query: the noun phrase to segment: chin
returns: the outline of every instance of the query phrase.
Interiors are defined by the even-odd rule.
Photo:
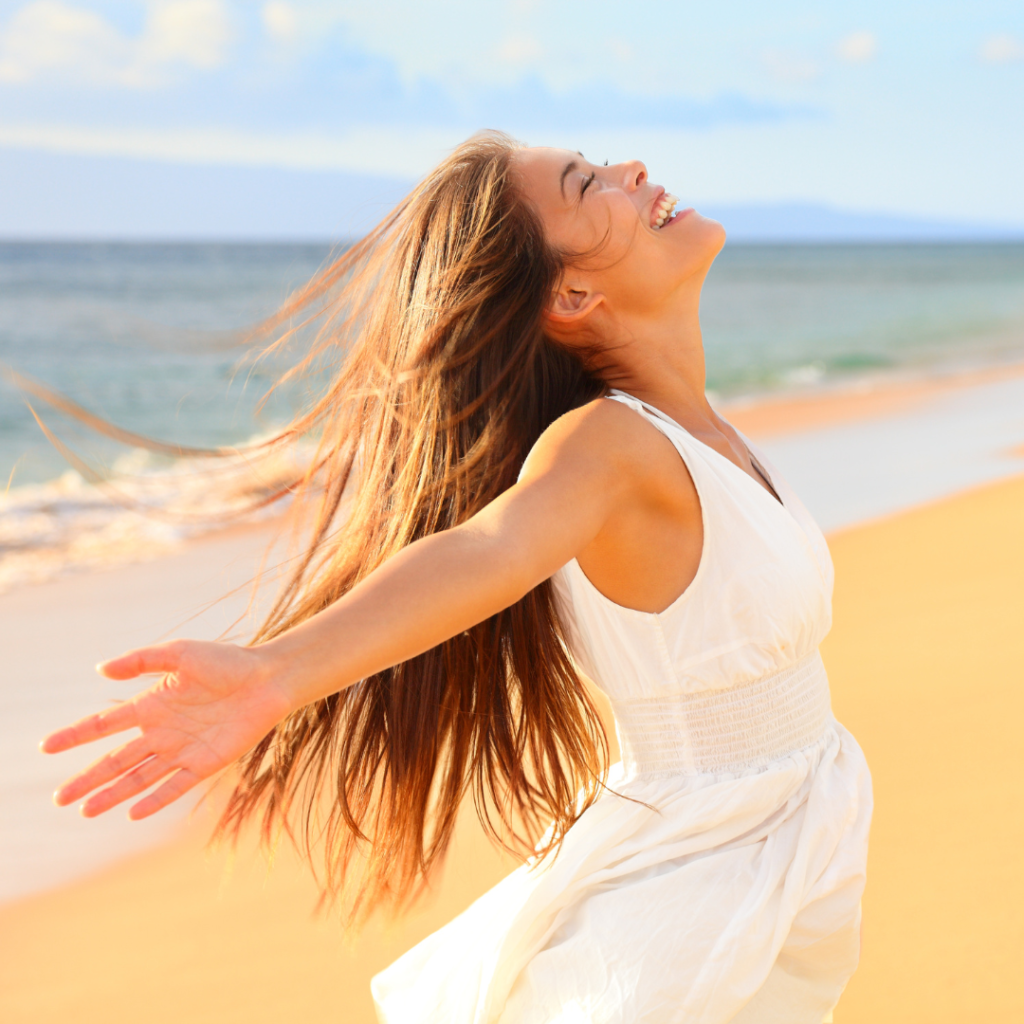
[[[704,215],[698,211],[694,211],[696,217],[710,230],[720,235],[724,242],[726,235],[725,227],[718,221]]]
[[[724,227],[720,222],[704,216],[695,210],[688,218],[692,222],[689,228],[690,239],[709,252],[713,258],[724,246],[726,239],[726,232]]]

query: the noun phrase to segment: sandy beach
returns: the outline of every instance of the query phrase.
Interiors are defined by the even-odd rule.
[[[1019,861],[1024,835],[1024,779],[1015,762],[1024,658],[1024,538],[1024,476],[978,486],[829,535],[837,572],[834,629],[823,648],[837,717],[855,733],[872,765],[876,794],[862,964],[835,1014],[841,1024],[976,1024],[1024,1019],[1024,999],[1013,966],[1024,947]],[[224,851],[203,852],[210,816],[200,807],[189,824],[176,819],[150,837],[149,846],[79,878],[0,904],[0,1018],[7,1024],[178,1022],[232,1024],[289,1021],[371,1024],[370,976],[461,909],[514,866],[485,843],[470,814],[465,816],[445,874],[430,902],[394,928],[372,927],[352,943],[334,922],[313,915],[317,892],[307,870],[285,849],[270,869],[247,847],[233,863]],[[115,694],[89,679],[95,659],[174,630],[192,607],[242,582],[267,534],[254,531],[198,541],[157,561],[59,580],[0,598],[8,655],[7,676],[23,687],[42,687],[54,672],[65,677],[53,725]],[[730,415],[750,436],[797,435],[907,412],[937,396],[921,384],[903,390],[763,405]],[[213,635],[240,610],[229,604],[177,632]],[[78,844],[95,823],[75,822],[65,841]],[[119,843],[127,824],[121,821],[107,841]],[[71,769],[40,759],[50,773]],[[25,790],[39,792],[38,777]]]

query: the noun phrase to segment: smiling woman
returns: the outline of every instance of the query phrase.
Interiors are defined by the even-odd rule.
[[[830,626],[832,567],[822,534],[776,470],[706,402],[699,311],[700,288],[725,239],[721,226],[689,209],[670,217],[672,200],[638,161],[598,167],[572,151],[524,148],[494,132],[461,145],[372,232],[291,299],[266,329],[274,332],[301,314],[323,321],[310,364],[339,363],[326,393],[264,449],[315,430],[321,446],[298,492],[313,504],[312,542],[252,645],[178,641],[130,652],[100,667],[112,679],[160,674],[150,689],[47,738],[50,753],[135,727],[142,733],[65,784],[56,796],[92,817],[155,786],[130,809],[134,818],[150,815],[235,762],[238,781],[220,827],[230,834],[257,816],[269,837],[282,825],[327,866],[326,885],[354,919],[383,903],[400,908],[424,888],[449,846],[459,805],[470,797],[492,838],[529,856],[524,866],[373,981],[381,1019],[391,1022],[663,1022],[819,1024],[831,1011],[855,967],[871,796],[869,775],[856,741],[833,719],[818,645]],[[583,676],[606,692],[614,708],[623,760],[614,767]]]

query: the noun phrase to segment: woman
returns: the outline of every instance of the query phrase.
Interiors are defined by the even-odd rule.
[[[308,553],[253,646],[177,641],[131,652],[100,667],[113,680],[160,672],[158,684],[43,741],[51,753],[137,726],[142,734],[63,785],[55,799],[95,816],[157,784],[129,813],[144,818],[236,760],[242,773],[221,825],[230,832],[260,812],[266,831],[297,822],[309,849],[323,842],[329,892],[345,891],[353,914],[412,897],[444,854],[461,800],[471,792],[485,827],[507,846],[530,841],[551,822],[529,862],[373,981],[382,1020],[390,1022],[728,1022],[816,1024],[829,1016],[856,964],[871,795],[868,771],[856,742],[832,717],[818,645],[830,626],[831,565],[823,536],[777,472],[706,403],[698,305],[703,280],[725,240],[722,226],[676,204],[638,162],[598,167],[576,152],[521,148],[495,133],[462,145],[374,233],[286,306],[282,318],[312,305],[326,319],[319,355],[343,339],[350,351],[326,395],[284,437],[316,427],[324,440],[305,490],[322,496]],[[606,691],[615,712],[623,759],[606,774],[603,734],[579,673]]]

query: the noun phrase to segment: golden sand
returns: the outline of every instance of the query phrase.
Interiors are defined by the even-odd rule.
[[[858,737],[873,771],[876,804],[866,897],[863,961],[835,1015],[839,1024],[986,1024],[1024,1020],[1024,992],[1020,966],[1024,958],[1024,781],[1021,734],[1024,717],[1024,478],[986,487],[829,538],[837,569],[834,630],[822,648],[831,679],[835,714]]]
[[[837,1024],[989,1024],[1024,1020],[1024,987],[1018,982],[1024,945],[1024,775],[1019,762],[1024,699],[1024,478],[987,487],[831,537],[837,572],[835,627],[823,650],[832,681],[836,715],[857,735],[872,765],[876,794],[862,964],[836,1012]],[[200,819],[181,840],[117,865],[90,879],[0,908],[0,1019],[6,1024],[150,1024],[371,1023],[369,978],[404,949],[452,916],[510,869],[467,820],[436,900],[389,935],[373,929],[347,950],[335,924],[312,917],[316,892],[306,873],[286,854],[268,875],[248,858],[226,879],[222,856],[203,856],[201,837],[208,825]]]
[[[898,377],[877,379],[833,389],[817,389],[803,393],[788,393],[773,397],[760,396],[753,402],[724,402],[719,411],[736,427],[752,437],[774,436],[911,412],[940,397],[970,388],[1024,376],[1024,363],[1015,365],[983,368],[958,373],[903,379]]]

